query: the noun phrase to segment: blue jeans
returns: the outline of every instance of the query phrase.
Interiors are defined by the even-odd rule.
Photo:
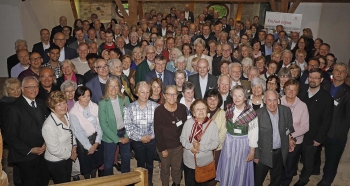
[[[113,143],[109,143],[103,142],[104,144],[104,175],[113,175],[113,168],[115,156],[117,156],[117,154],[115,154],[117,146],[118,144],[119,146],[119,150],[121,157],[121,173],[130,172],[130,142],[129,142],[125,144],[119,143],[117,144]]]
[[[143,143],[140,141],[136,141],[132,140],[131,142],[133,149],[135,153],[135,157],[137,161],[137,167],[142,167],[147,169],[148,171],[148,177],[149,183],[152,183],[153,171],[153,160],[156,148],[156,144],[155,139],[152,139],[151,141],[147,143]]]

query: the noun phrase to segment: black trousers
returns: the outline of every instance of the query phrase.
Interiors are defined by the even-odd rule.
[[[314,164],[315,155],[318,147],[316,146],[311,145],[307,145],[303,144],[302,146],[303,162],[303,167],[301,171],[301,173],[299,177],[299,183],[302,185],[306,185],[309,181],[310,176],[312,175]]]
[[[320,145],[319,145],[316,151],[315,156],[313,171],[313,173],[320,173],[321,161],[321,155],[322,149],[324,145],[322,144]]]
[[[49,172],[45,163],[44,155],[43,154],[39,156],[36,156],[33,160],[22,162],[18,162],[15,164],[19,167],[20,175],[22,182],[21,186],[47,186],[49,182],[50,176]]]
[[[270,170],[270,174],[271,180],[269,186],[280,186],[281,184],[281,176],[283,169],[283,160],[282,156],[281,149],[279,149],[272,152],[273,168],[271,168],[267,166],[260,162],[255,166],[254,175],[255,186],[262,186],[266,176],[269,170]]]
[[[338,166],[346,145],[346,139],[345,141],[327,137],[324,144],[325,150],[325,164],[323,170],[323,175],[322,180],[324,183],[328,183],[330,186],[333,181],[337,173]]]
[[[293,152],[289,152],[288,155],[285,167],[284,166],[284,170],[282,173],[281,186],[289,186],[292,181],[294,174],[297,169],[298,163],[300,157],[302,146],[302,144],[297,144]]]
[[[195,181],[195,169],[192,169],[188,167],[185,164],[183,168],[184,168],[185,184],[187,186],[207,186],[209,181],[203,183],[199,183]]]
[[[71,180],[72,164],[72,160],[70,159],[67,160],[64,160],[56,162],[47,161],[46,159],[46,163],[47,167],[53,180],[54,184],[64,183],[66,182],[70,182]]]

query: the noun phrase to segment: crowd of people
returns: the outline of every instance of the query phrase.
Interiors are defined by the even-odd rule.
[[[301,172],[295,186],[307,185],[311,175],[319,175],[321,166],[321,150],[325,150],[325,162],[322,179],[317,186],[330,186],[334,180],[340,160],[346,144],[350,121],[350,88],[345,82],[348,72],[348,66],[336,61],[336,57],[330,51],[330,46],[320,38],[313,40],[312,29],[304,28],[301,33],[293,32],[287,34],[282,25],[278,25],[274,33],[268,33],[260,23],[258,16],[244,22],[221,16],[211,8],[205,8],[202,14],[195,17],[189,9],[189,5],[185,5],[183,12],[172,7],[169,13],[157,13],[153,10],[143,16],[136,25],[131,25],[122,20],[112,19],[108,25],[101,24],[96,14],[91,14],[91,21],[76,19],[73,27],[67,26],[67,17],[60,17],[60,24],[51,30],[44,28],[40,31],[41,41],[35,44],[29,53],[26,40],[18,39],[15,43],[16,53],[8,58],[7,65],[9,77],[4,84],[4,96],[0,101],[0,124],[6,146],[9,150],[8,162],[13,167],[14,185],[47,185],[50,177],[55,184],[104,176],[113,175],[115,166],[122,173],[130,172],[130,159],[135,157],[138,166],[147,169],[149,185],[152,186],[154,161],[159,161],[161,185],[168,186],[171,178],[174,186],[178,186],[183,178],[186,186],[209,185],[262,186],[266,176],[270,171],[270,186],[288,186],[297,174],[299,160],[303,163]],[[196,175],[196,169],[215,163],[216,177],[201,181]]]

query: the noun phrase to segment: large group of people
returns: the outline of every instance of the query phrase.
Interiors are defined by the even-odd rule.
[[[196,18],[186,4],[183,12],[172,7],[169,13],[157,13],[153,10],[143,16],[136,25],[129,25],[123,20],[112,19],[108,25],[102,24],[95,13],[91,15],[91,21],[77,19],[72,27],[68,26],[66,17],[60,17],[60,24],[51,30],[44,28],[40,31],[41,41],[35,44],[29,53],[26,40],[18,39],[15,43],[16,53],[8,58],[7,64],[9,77],[4,84],[4,96],[1,100],[0,124],[6,146],[9,150],[8,162],[13,165],[14,185],[47,185],[50,177],[55,184],[110,175],[114,174],[114,166],[122,173],[130,172],[130,159],[135,157],[138,166],[148,170],[148,184],[152,186],[154,161],[159,161],[161,183],[168,186],[171,178],[174,186],[178,186],[183,178],[186,186],[209,185],[262,186],[266,176],[270,171],[270,186],[289,186],[297,173],[299,160],[303,163],[301,172],[295,186],[303,186],[307,184],[311,175],[320,175],[321,151],[325,150],[325,162],[322,179],[317,186],[330,186],[334,180],[346,144],[350,121],[350,88],[345,82],[348,72],[348,66],[336,61],[336,57],[330,51],[330,46],[320,38],[314,40],[311,29],[305,27],[302,32],[292,32],[288,35],[281,24],[277,26],[274,34],[268,33],[260,23],[258,16],[244,22],[221,16],[212,8],[206,9]],[[196,169],[215,162],[216,178],[197,180]]]

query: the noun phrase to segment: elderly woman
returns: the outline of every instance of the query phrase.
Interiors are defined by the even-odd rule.
[[[291,70],[287,68],[283,68],[278,72],[278,76],[280,80],[280,89],[281,89],[279,93],[282,97],[284,95],[284,91],[283,90],[285,82],[292,78]]]
[[[176,68],[175,64],[175,60],[180,56],[182,56],[182,52],[177,48],[172,48],[169,55],[170,60],[171,61],[167,62],[166,66],[166,70],[173,72],[175,72]]]
[[[281,52],[273,52],[271,55],[271,60],[273,60],[277,62],[280,62],[281,60]]]
[[[292,79],[287,81],[284,85],[284,89],[285,95],[281,99],[281,105],[289,107],[292,113],[293,121],[293,126],[296,131],[290,134],[296,142],[296,145],[293,151],[288,153],[287,160],[285,167],[285,171],[282,174],[281,186],[289,186],[296,171],[298,167],[298,161],[300,158],[301,151],[303,140],[304,135],[309,129],[309,116],[308,109],[305,103],[300,100],[297,96],[300,89],[299,86],[299,81]]]
[[[267,63],[267,69],[265,73],[260,75],[260,78],[264,80],[265,82],[266,80],[270,75],[274,75],[276,73],[278,66],[278,62],[271,60],[271,61]]]
[[[255,66],[259,69],[260,75],[263,74],[264,74],[268,71],[267,70],[265,67],[266,61],[264,56],[260,56],[254,59],[255,63]]]
[[[253,67],[253,60],[251,58],[247,57],[243,58],[242,62],[241,62],[243,71],[242,75],[241,80],[248,80],[248,70],[252,65]]]
[[[255,150],[258,146],[257,142],[258,140],[258,120],[254,109],[250,105],[246,104],[248,93],[244,86],[238,85],[231,90],[231,95],[233,99],[233,102],[226,111],[227,131],[226,138],[222,150],[218,166],[216,180],[220,181],[220,185],[254,185],[254,177],[253,162]]]
[[[51,110],[51,114],[45,121],[42,128],[42,134],[45,141],[46,147],[44,158],[45,158],[47,167],[53,180],[54,184],[57,184],[71,181],[72,161],[75,161],[77,157],[77,150],[76,141],[70,126],[69,120],[67,114],[67,99],[64,92],[59,91],[52,91],[46,101],[47,107]]]
[[[280,92],[280,80],[278,76],[276,75],[273,75],[269,76],[266,80],[266,89],[269,90],[274,90],[278,92]]]
[[[110,72],[111,75],[115,76],[120,80],[121,84],[121,91],[124,95],[128,96],[129,102],[133,102],[135,99],[133,93],[133,89],[132,91],[131,85],[127,76],[123,74],[123,70],[122,63],[119,59],[111,59],[109,60],[108,61],[108,65]]]
[[[130,145],[128,136],[126,133],[124,121],[124,107],[129,105],[129,99],[125,95],[120,92],[121,87],[119,79],[115,76],[111,76],[107,81],[105,87],[105,93],[103,99],[99,102],[98,113],[101,128],[103,132],[102,138],[104,149],[104,175],[113,175],[113,166],[115,163],[115,156],[117,156],[116,152],[117,146],[119,146],[121,157],[121,173],[130,172]]]
[[[258,40],[254,40],[252,44],[254,58],[256,58],[260,56],[262,56],[260,49],[261,46],[261,42]]]
[[[263,99],[264,95],[263,94],[266,89],[266,83],[263,79],[259,78],[253,78],[251,82],[251,87],[252,93],[247,101],[248,104],[255,110],[256,110],[264,106]]]
[[[221,104],[222,105],[223,101],[222,97],[220,93],[217,89],[209,89],[205,94],[204,98],[207,102],[209,109],[209,118],[213,120],[214,120],[217,125],[219,133],[220,142],[218,147],[214,150],[215,156],[215,163],[216,167],[217,167],[219,160],[222,147],[222,143],[223,144],[226,137],[227,127],[226,129],[226,124],[225,111],[220,108]],[[216,180],[211,180],[208,185],[211,186],[215,186],[217,182]]]
[[[63,82],[67,80],[70,80],[74,82],[79,86],[81,86],[85,84],[84,76],[77,73],[77,69],[76,69],[74,64],[69,60],[65,60],[60,63],[61,67],[61,75],[57,80],[57,86],[60,87]]]
[[[186,72],[186,75],[187,77],[191,74],[188,70],[184,69],[186,68],[186,62],[187,64],[185,57],[183,56],[179,56],[175,61],[175,65],[176,69],[174,70],[181,70]],[[187,80],[187,78],[185,79]]]
[[[298,65],[300,67],[301,73],[302,74],[307,68],[307,62],[305,61],[306,55],[306,51],[302,49],[298,49],[296,52],[296,58],[294,62],[294,64]]]
[[[0,126],[1,128],[3,124],[4,126],[3,120],[6,112],[7,106],[18,98],[21,94],[21,83],[18,79],[14,78],[10,78],[5,80],[3,87],[3,96],[0,100]]]
[[[183,83],[182,90],[182,97],[179,102],[184,105],[186,106],[187,110],[187,117],[188,119],[192,117],[191,115],[190,108],[191,105],[194,101],[195,100],[194,95],[194,91],[195,85],[192,83],[187,81]]]
[[[151,87],[149,100],[152,101],[153,101],[159,104],[163,103],[164,99],[162,92],[162,88],[163,86],[162,81],[158,78],[153,78],[150,82]]]
[[[74,105],[75,103],[74,96],[76,88],[77,90],[77,85],[74,81],[68,80],[65,81],[61,84],[60,89],[64,94],[65,92],[66,100],[67,98],[68,113]]]
[[[141,48],[142,47],[135,47],[132,52],[132,62],[131,69],[136,70],[137,65],[138,65],[144,60],[144,56],[143,51]]]
[[[300,81],[301,71],[301,70],[300,66],[299,66],[295,64],[291,64],[288,68],[290,70],[292,79],[297,79],[295,80]]]
[[[233,41],[234,49],[237,48],[239,48],[240,44],[240,36],[236,35],[234,36],[233,37]]]
[[[200,99],[196,99],[192,104],[190,108],[193,118],[187,120],[183,127],[182,134],[181,132],[180,140],[184,149],[183,154],[185,185],[200,185],[195,179],[195,167],[197,166],[201,167],[207,165],[212,162],[215,161],[213,157],[213,150],[217,149],[217,148],[220,143],[218,128],[216,122],[211,119],[207,116],[209,111],[209,108],[205,100]],[[200,183],[206,185],[208,181],[204,183]]]
[[[71,124],[71,128],[77,140],[77,153],[79,157],[80,165],[80,170],[85,179],[94,178],[96,177],[96,172],[97,168],[103,164],[103,154],[104,150],[103,148],[103,144],[101,144],[102,134],[98,117],[98,105],[91,101],[91,91],[88,87],[84,86],[79,86],[75,92],[74,98],[76,102],[71,110],[70,109],[69,115]]]
[[[177,91],[178,96],[177,97],[177,101],[180,101],[183,96],[182,93],[182,89],[184,82],[186,82],[187,75],[185,71],[181,70],[177,70],[176,72],[175,70],[174,80],[175,78],[175,83]]]
[[[137,162],[137,167],[147,168],[148,172],[148,184],[151,186],[153,185],[152,181],[153,175],[153,159],[156,148],[155,136],[154,131],[154,112],[158,104],[152,101],[148,100],[150,93],[151,88],[149,83],[142,81],[136,85],[136,93],[139,98],[128,106],[124,108],[124,122],[127,134],[131,140],[131,144],[134,151]]]
[[[189,57],[187,62],[186,69],[190,71],[190,72],[194,72],[195,71],[192,66],[192,62],[196,62],[200,59],[203,58],[207,60],[209,64],[209,67],[213,66],[212,65],[212,57],[209,56],[204,54],[203,53],[205,49],[206,44],[204,40],[200,38],[197,38],[194,42],[195,55],[193,55]],[[210,67],[209,73],[212,73],[212,69]]]
[[[128,79],[131,85],[133,91],[133,87],[135,86],[135,76],[136,70],[131,69],[132,59],[130,55],[124,55],[121,59],[122,65],[122,69],[123,73],[127,78],[128,76]]]
[[[183,149],[180,141],[180,137],[183,125],[187,119],[186,107],[183,105],[177,102],[177,87],[174,85],[169,85],[165,88],[164,95],[165,99],[165,103],[160,105],[155,109],[154,116],[154,131],[156,140],[157,152],[160,158],[161,164],[161,168],[160,175],[163,186],[169,186],[170,167],[171,169],[171,174],[173,182],[173,185],[180,185],[182,170],[181,172],[182,157]]]

